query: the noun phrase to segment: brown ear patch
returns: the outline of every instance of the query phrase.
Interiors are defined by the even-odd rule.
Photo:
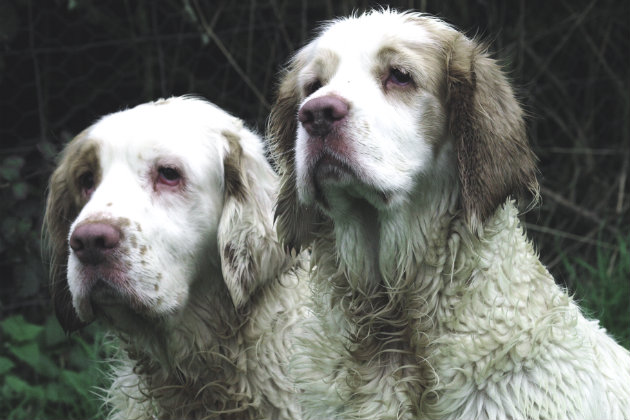
[[[302,65],[296,59],[284,73],[269,117],[268,130],[269,143],[273,159],[281,179],[275,212],[275,217],[279,238],[283,244],[285,250],[289,252],[293,249],[298,252],[312,240],[314,227],[322,218],[317,209],[303,206],[299,201],[297,193],[295,170],[295,144],[297,132],[297,115],[299,102],[301,98],[299,89],[297,85],[297,74]]]
[[[228,243],[224,246],[223,253],[225,264],[224,270],[226,269],[230,272],[223,275],[227,274],[232,278],[236,280],[234,284],[228,285],[229,291],[236,308],[240,308],[248,301],[249,297],[253,291],[252,288],[257,286],[257,282],[252,277],[256,272],[254,265],[254,257],[248,253],[248,247],[238,247],[232,243]]]
[[[453,50],[447,60],[447,110],[449,117],[449,129],[455,140],[461,189],[461,201],[465,216],[471,227],[484,222],[509,197],[522,198],[530,194],[537,195],[535,158],[528,144],[522,110],[516,99],[509,83],[497,63],[477,44],[461,36],[453,44]]]
[[[224,160],[224,173],[225,191],[226,195],[234,197],[240,201],[244,201],[246,193],[245,183],[243,177],[241,159],[242,161],[242,149],[239,136],[234,133],[227,131],[223,131],[222,134],[228,141],[230,150]]]
[[[68,287],[67,278],[67,263],[69,255],[67,239],[71,223],[73,222],[88,199],[82,195],[78,181],[80,176],[88,170],[92,173],[95,185],[99,184],[101,177],[101,171],[98,159],[99,154],[98,145],[94,142],[88,141],[84,132],[76,137],[66,146],[56,169],[50,177],[43,229],[43,236],[50,266],[50,291],[56,315],[65,332],[72,332],[86,325],[77,316],[72,305],[72,297]]]

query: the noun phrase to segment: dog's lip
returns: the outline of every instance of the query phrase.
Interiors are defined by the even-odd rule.
[[[337,156],[337,154],[326,149],[324,149],[314,160],[311,169],[312,175],[320,179],[335,177],[341,174],[347,174],[357,178],[357,172],[347,160],[341,157]]]
[[[95,283],[90,291],[90,300],[94,303],[101,305],[115,305],[120,304],[127,300],[120,292],[107,281],[102,279],[98,279]]]
[[[366,182],[359,169],[353,166],[350,159],[324,147],[313,161],[310,167],[310,173],[314,188],[315,199],[327,208],[329,204],[323,191],[323,186],[329,182],[333,183],[340,182],[349,187],[347,192],[356,198],[363,198],[378,208],[386,207],[390,204],[392,197],[392,191],[383,191]]]
[[[82,320],[89,322],[104,315],[104,313],[121,308],[127,308],[132,312],[139,314],[143,312],[141,302],[131,289],[120,282],[120,274],[113,276],[111,272],[97,272],[95,273],[82,273],[86,276],[83,280],[87,287],[83,295],[79,300],[79,313]]]

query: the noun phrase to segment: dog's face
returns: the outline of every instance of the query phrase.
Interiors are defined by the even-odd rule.
[[[248,226],[233,226],[250,212],[242,208],[247,202],[247,177],[272,183],[257,138],[249,134],[245,152],[238,132],[243,131],[240,121],[208,103],[194,99],[175,98],[143,105],[105,117],[79,135],[69,144],[51,181],[46,220],[53,256],[53,295],[60,320],[66,329],[73,330],[77,324],[76,315],[85,324],[100,315],[122,330],[135,318],[161,318],[179,312],[188,302],[191,284],[201,276],[208,276],[211,266],[221,277],[221,268],[235,305],[241,305],[254,285],[257,268],[248,244]],[[264,232],[270,223],[264,214],[270,212],[270,206],[256,210],[262,217],[252,216],[249,222]],[[246,170],[243,163],[252,153],[260,159],[260,169],[253,164]],[[263,198],[251,205],[267,206]],[[269,187],[258,187],[267,195]],[[67,272],[62,269],[67,262]]]
[[[521,108],[515,99],[509,84],[498,66],[479,45],[440,20],[419,14],[388,11],[374,11],[360,16],[337,20],[326,26],[318,36],[295,55],[283,76],[270,119],[270,142],[284,180],[277,211],[281,233],[290,246],[307,243],[320,212],[333,218],[348,211],[348,200],[358,198],[380,211],[395,211],[399,204],[416,200],[417,187],[423,177],[429,184],[434,177],[447,177],[460,192],[462,212],[471,226],[483,221],[511,194],[535,187],[533,156],[527,145]]]
[[[72,180],[85,204],[69,229],[68,285],[73,298],[73,304],[80,318],[85,321],[92,320],[94,307],[114,315],[128,307],[140,313],[154,316],[174,312],[186,302],[190,283],[196,274],[198,254],[204,252],[210,255],[211,238],[215,238],[222,202],[222,162],[227,150],[227,141],[216,132],[218,142],[208,142],[196,126],[186,133],[187,124],[177,125],[177,131],[169,121],[176,115],[169,115],[169,105],[147,105],[154,108],[148,113],[142,107],[105,118],[77,139],[79,151],[72,159]]]
[[[300,98],[295,148],[296,180],[299,197],[305,203],[319,202],[325,210],[331,199],[342,194],[359,195],[378,208],[386,207],[400,201],[412,188],[415,177],[430,165],[435,145],[444,135],[446,127],[446,113],[442,99],[443,82],[435,75],[444,73],[444,63],[439,59],[440,45],[423,26],[414,24],[400,25],[399,16],[374,14],[358,20],[341,20],[330,27],[298,55],[301,65],[297,73],[297,92]]]

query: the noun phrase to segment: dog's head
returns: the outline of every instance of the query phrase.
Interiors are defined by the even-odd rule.
[[[242,307],[259,285],[277,275],[285,266],[285,257],[275,238],[271,215],[277,179],[264,157],[260,139],[243,127],[241,122],[213,105],[198,99],[186,97],[158,101],[106,116],[80,134],[67,145],[50,180],[44,227],[51,259],[51,291],[57,315],[63,327],[69,332],[101,315],[116,327],[124,329],[130,326],[135,318],[150,319],[164,318],[177,313],[187,305],[192,282],[208,277],[223,279],[235,307]]]
[[[386,10],[338,20],[323,27],[321,33],[295,55],[284,72],[269,123],[271,147],[283,179],[276,213],[280,232],[288,246],[298,247],[308,242],[319,214],[327,214],[341,196],[362,198],[378,210],[389,209],[409,200],[421,177],[427,179],[451,171],[459,189],[462,214],[473,229],[487,218],[508,196],[536,190],[534,157],[527,143],[522,111],[504,74],[496,62],[488,56],[483,47],[438,19],[414,13],[400,13]]]

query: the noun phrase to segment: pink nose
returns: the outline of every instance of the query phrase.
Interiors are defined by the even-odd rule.
[[[316,98],[310,100],[303,105],[299,111],[298,115],[298,119],[302,124],[305,130],[312,136],[324,138],[334,127],[345,119],[349,111],[349,104],[342,99],[336,96],[329,95]]]
[[[69,241],[69,245],[81,262],[88,265],[97,265],[103,262],[109,253],[118,247],[121,237],[121,233],[119,229],[111,224],[103,223],[86,223],[77,227],[72,234]]]

